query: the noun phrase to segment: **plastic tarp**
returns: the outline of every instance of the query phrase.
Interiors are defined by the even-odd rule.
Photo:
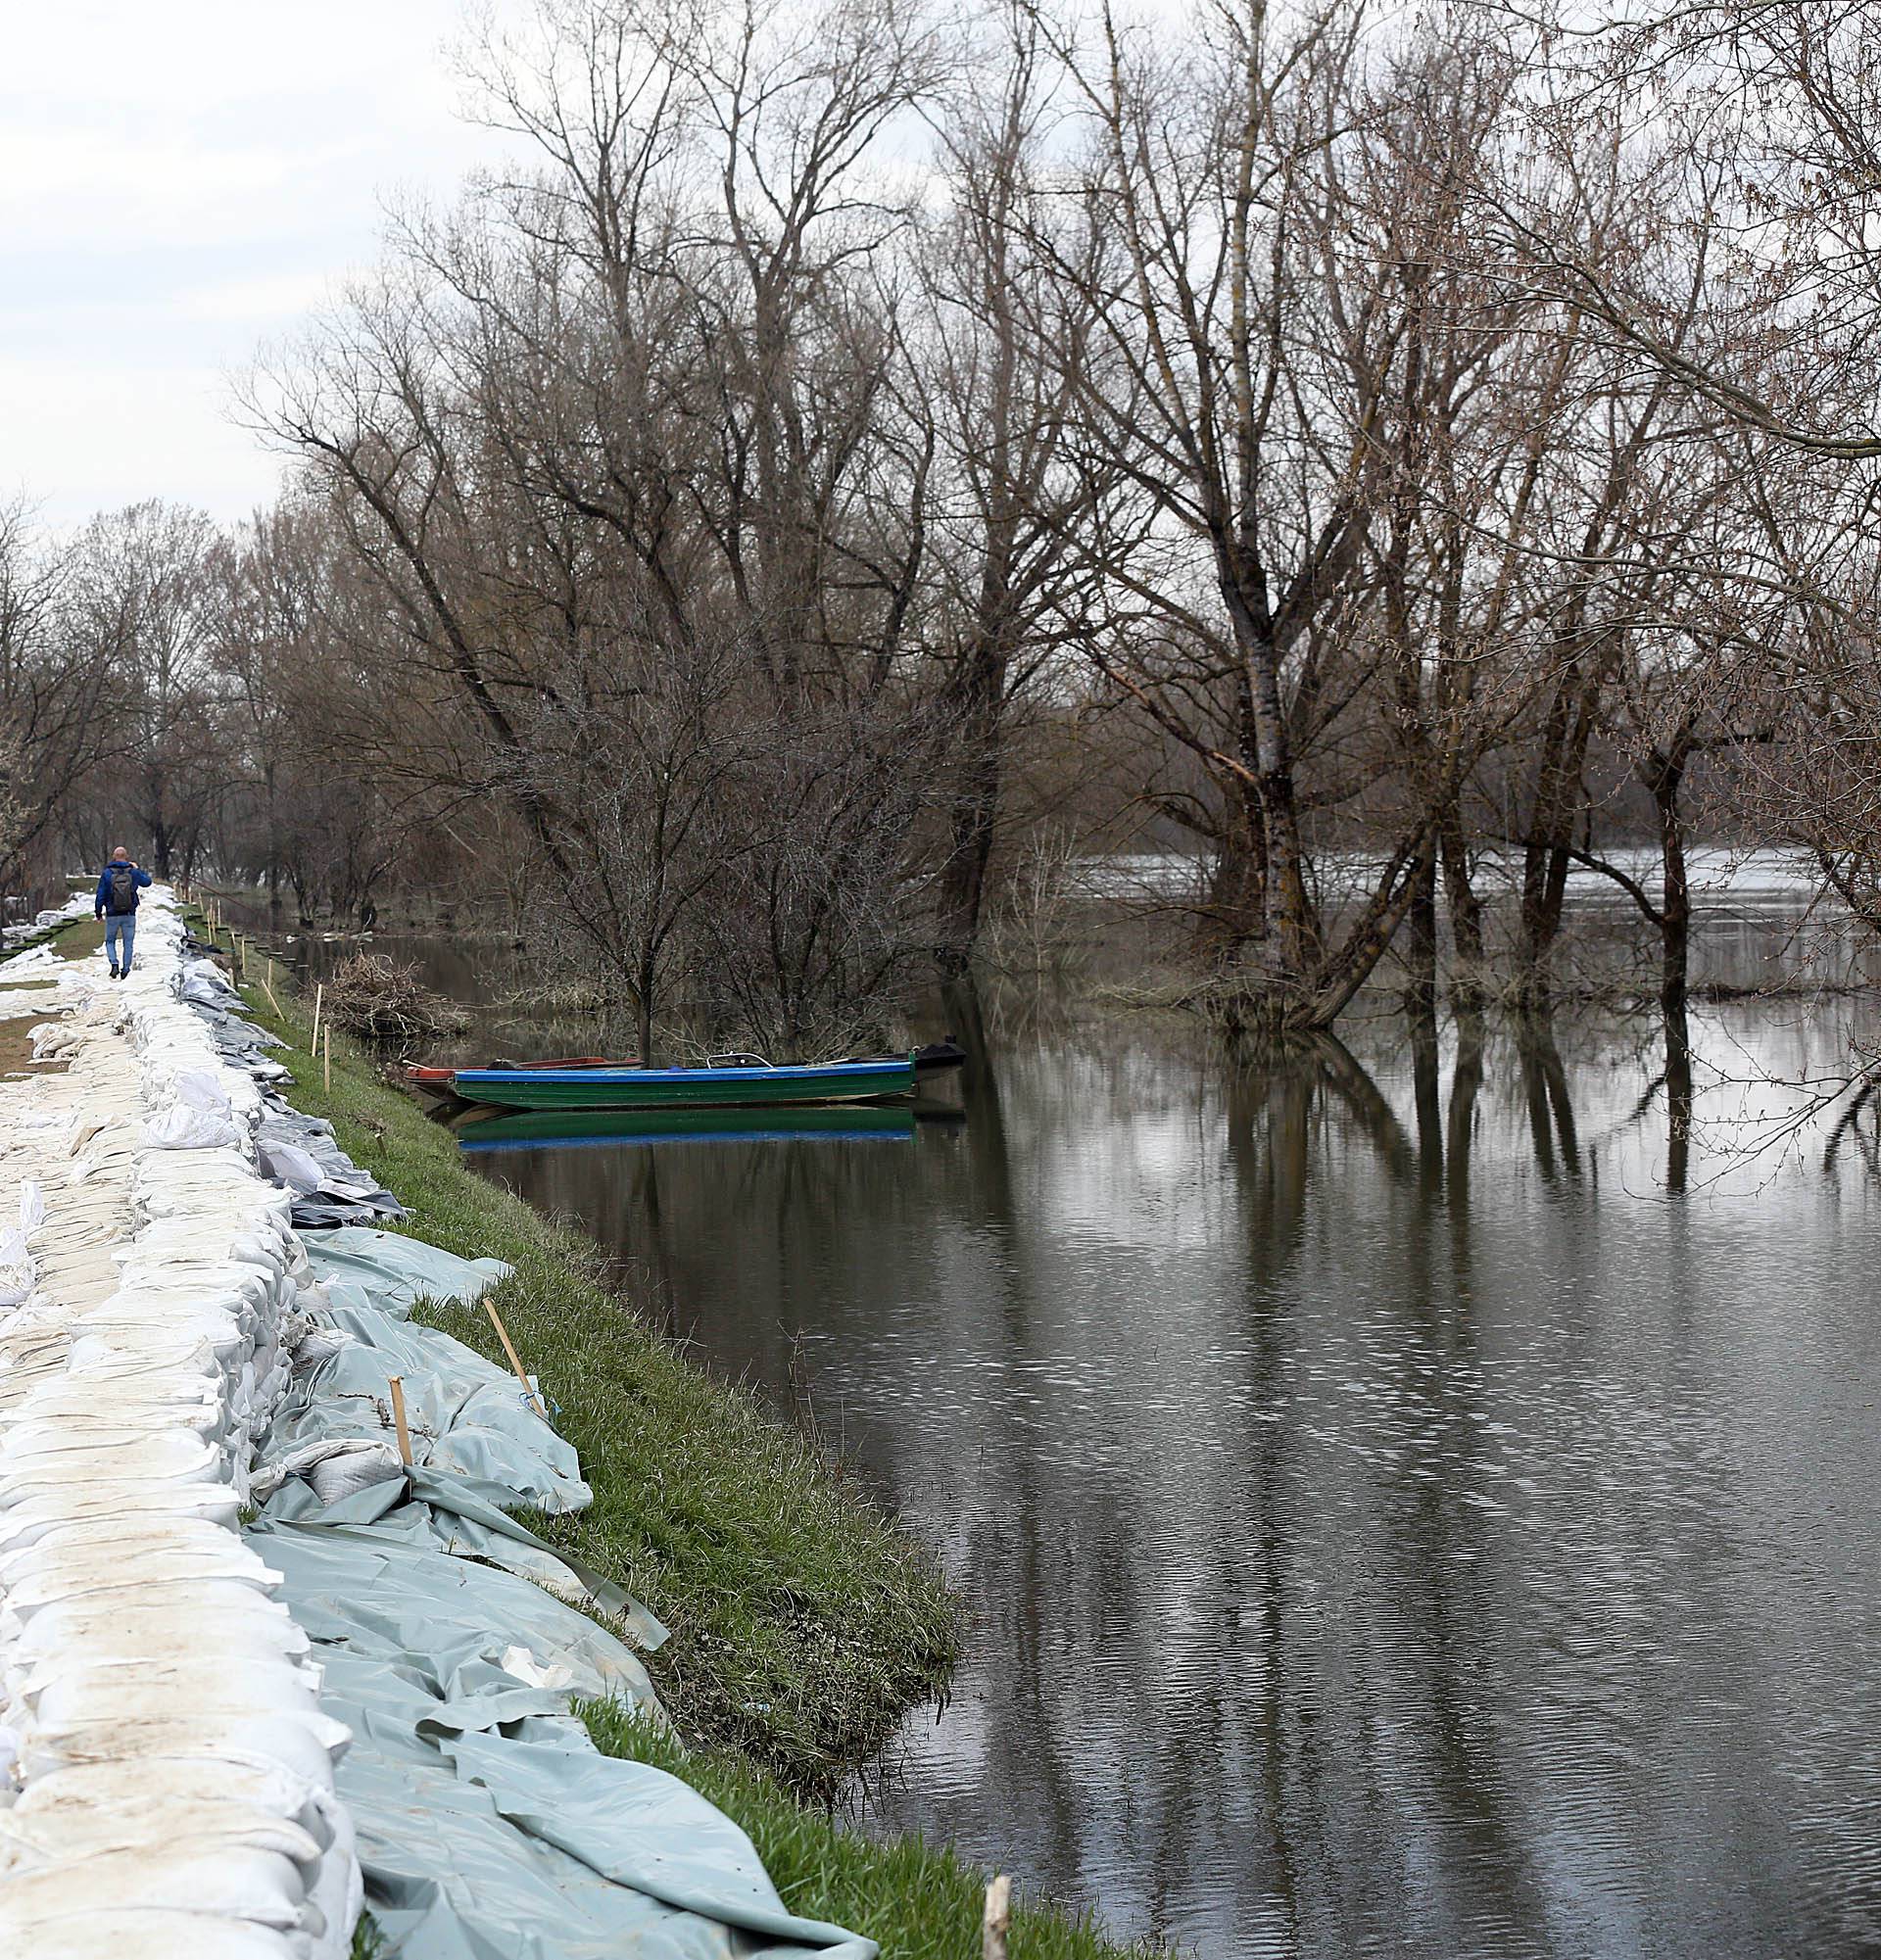
[[[518,1501],[572,1510],[589,1500],[571,1449],[522,1397],[520,1385],[449,1337],[406,1318],[416,1298],[472,1300],[507,1271],[499,1261],[468,1262],[400,1234],[348,1228],[308,1235],[300,1354],[313,1357],[279,1408],[263,1455],[273,1466],[306,1465],[278,1479],[248,1535],[269,1564],[323,1671],[322,1709],[355,1737],[337,1771],[339,1793],[352,1817],[370,1908],[394,1954],[417,1960],[778,1960],[809,1953],[872,1960],[873,1941],[787,1912],[744,1832],[683,1783],[650,1766],[603,1757],[568,1711],[570,1697],[615,1697],[663,1720],[639,1655],[667,1637],[644,1606],[506,1514]],[[418,1466],[378,1465],[332,1503],[316,1487],[334,1458],[307,1458],[329,1445],[384,1452],[386,1379],[402,1374]]]
[[[504,1488],[510,1500],[553,1514],[582,1508],[591,1501],[574,1449],[544,1422],[518,1381],[457,1341],[377,1310],[336,1303],[324,1317],[329,1325],[350,1338],[336,1345],[317,1372],[317,1393],[298,1397],[275,1419],[274,1437],[279,1448],[320,1437],[348,1436],[382,1441],[393,1435],[388,1377],[400,1375],[414,1461]]]
[[[400,1376],[414,1462],[469,1481],[500,1505],[558,1513],[583,1508],[592,1501],[573,1448],[550,1426],[516,1378],[448,1335],[409,1323],[410,1305],[418,1298],[471,1302],[509,1269],[499,1260],[466,1261],[417,1240],[359,1227],[307,1235],[307,1260],[315,1283],[301,1296],[301,1305],[319,1324],[302,1344],[314,1358],[277,1410],[267,1448],[272,1462],[290,1467],[326,1500],[318,1467],[343,1455],[351,1458],[358,1486],[393,1474],[397,1466],[388,1381]],[[446,1528],[450,1538],[477,1541],[478,1554],[511,1564],[520,1555],[509,1546],[490,1546],[488,1522],[466,1515]]]
[[[264,1173],[293,1194],[294,1221],[299,1228],[320,1228],[368,1223],[377,1219],[404,1217],[406,1208],[370,1174],[359,1169],[338,1146],[330,1123],[295,1112],[271,1096],[257,1132],[258,1155]]]
[[[567,1709],[570,1696],[614,1697],[657,1714],[639,1658],[599,1625],[523,1580],[346,1518],[365,1506],[363,1496],[304,1524],[265,1516],[251,1527],[324,1669],[323,1707],[355,1733],[339,1770],[339,1791],[354,1819],[370,1908],[394,1954],[419,1960],[742,1960],[822,1953],[840,1960],[871,1960],[874,1942],[787,1913],[745,1834],[684,1784],[652,1767],[601,1756]]]
[[[362,1227],[344,1227],[321,1231],[303,1240],[313,1277],[357,1304],[385,1310],[408,1309],[419,1299],[473,1301],[511,1270],[505,1263],[494,1259],[467,1261],[413,1237]]]

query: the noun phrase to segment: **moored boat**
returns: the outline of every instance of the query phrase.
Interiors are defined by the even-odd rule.
[[[555,1070],[617,1069],[638,1067],[638,1057],[613,1057],[581,1056],[516,1063],[503,1061],[489,1065],[492,1069],[510,1070]],[[405,1079],[413,1087],[449,1094],[457,1072],[455,1065],[423,1065],[407,1063],[403,1070]]]
[[[914,1061],[917,1076],[931,1076],[963,1067],[967,1059],[966,1050],[949,1034],[939,1042],[930,1043],[915,1052]]]
[[[731,1066],[663,1069],[606,1068],[455,1071],[453,1092],[463,1100],[513,1109],[629,1110],[781,1107],[795,1105],[885,1102],[913,1094],[916,1064],[911,1056],[803,1065],[771,1065],[752,1061]]]

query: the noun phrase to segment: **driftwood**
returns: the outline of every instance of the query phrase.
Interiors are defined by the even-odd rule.
[[[362,1040],[413,1042],[460,1031],[468,1023],[463,1009],[420,983],[415,964],[401,966],[382,956],[361,953],[339,966],[324,983],[325,1021]]]

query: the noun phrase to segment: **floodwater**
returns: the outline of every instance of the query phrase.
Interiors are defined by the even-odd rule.
[[[1447,1017],[1430,1042],[1382,1005],[1318,1051],[1274,1064],[1151,1020],[987,1016],[957,1093],[964,1115],[895,1132],[487,1150],[469,1161],[544,1207],[572,1213],[658,1283],[673,1320],[717,1370],[752,1376],[849,1456],[940,1554],[973,1614],[969,1652],[945,1710],[913,1717],[869,1814],[940,1837],[1133,1935],[1154,1934],[1203,1955],[1627,1956],[1853,1954],[1881,1946],[1881,1145],[1871,1114],[1810,1108],[1876,1028],[1855,998],[1694,1007],[1692,1119],[1675,1137],[1657,1022],[1563,1015],[1548,1034]],[[1797,958],[1798,894],[1755,881],[1707,914],[1702,974],[1750,984]]]

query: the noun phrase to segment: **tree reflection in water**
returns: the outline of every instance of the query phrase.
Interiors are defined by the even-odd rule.
[[[1224,1055],[1197,1034],[1128,1024],[1005,1033],[976,1026],[970,999],[950,1011],[976,1055],[961,1086],[966,1122],[880,1140],[551,1152],[480,1161],[549,1207],[578,1213],[662,1286],[707,1360],[793,1398],[799,1332],[821,1429],[940,1547],[973,1605],[972,1652],[944,1715],[920,1717],[875,1807],[1099,1909],[1121,1931],[1163,1931],[1206,1953],[1690,1954],[1859,1951],[1881,1891],[1863,1810],[1880,1766],[1862,1714],[1878,1695],[1881,1325],[1849,1274],[1871,1264],[1874,1191],[1810,1160],[1732,1173],[1712,1148],[1722,1049],[1752,1047],[1779,1074],[1846,1049],[1847,1026],[1704,1009],[1670,1026],[1516,1023],[1479,1013],[1358,1024],[1351,1041]],[[1837,1166],[1873,1146],[1851,1124]]]

